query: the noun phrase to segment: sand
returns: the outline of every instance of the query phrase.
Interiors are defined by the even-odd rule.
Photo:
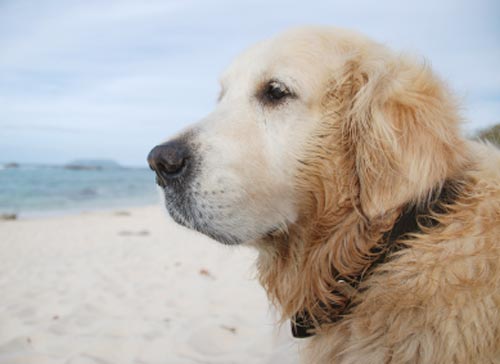
[[[177,225],[168,219],[160,206],[150,206],[120,211],[103,211],[56,217],[33,218],[0,222],[0,364],[41,364],[50,363],[79,364],[189,364],[193,363],[242,364],[293,364],[298,362],[297,341],[291,338],[287,323],[279,329],[275,326],[276,315],[270,307],[263,290],[256,281],[254,268],[255,252],[247,247],[227,247]]]

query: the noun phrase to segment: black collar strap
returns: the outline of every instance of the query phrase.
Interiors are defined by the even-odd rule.
[[[382,238],[383,244],[377,247],[374,253],[379,256],[357,277],[346,279],[339,278],[338,281],[342,281],[349,284],[353,290],[357,290],[360,283],[378,266],[388,261],[391,255],[407,247],[404,243],[409,234],[422,232],[421,227],[432,228],[438,225],[437,221],[429,216],[431,212],[446,213],[444,205],[453,203],[456,199],[459,193],[461,182],[454,180],[447,180],[439,190],[434,191],[430,198],[429,203],[422,206],[409,205],[404,209],[391,230],[385,233]],[[292,335],[296,338],[306,338],[314,335],[313,331],[315,327],[308,312],[303,311],[294,315],[291,322]],[[351,307],[348,303],[340,312],[337,312],[328,319],[329,324],[337,322],[341,320]]]

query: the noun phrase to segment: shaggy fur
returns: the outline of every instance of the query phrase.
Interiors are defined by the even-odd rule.
[[[221,96],[216,111],[186,133],[191,138],[198,169],[192,183],[181,192],[165,187],[167,206],[176,220],[228,244],[247,243],[259,249],[258,268],[260,281],[286,321],[303,312],[314,327],[315,335],[305,341],[304,364],[407,363],[500,363],[500,152],[491,146],[465,140],[459,133],[460,118],[452,96],[429,68],[361,36],[337,29],[302,29],[286,33],[245,53],[223,77]],[[369,268],[386,250],[384,235],[393,228],[399,216],[412,206],[429,212],[425,219],[434,223],[421,225],[419,231],[405,237],[405,248],[391,254],[373,270]],[[292,96],[276,105],[261,102],[262,92],[278,78],[290,88]],[[456,198],[431,205],[431,197],[451,180]],[[173,202],[184,205],[178,209]]]
[[[322,101],[324,121],[309,143],[308,151],[297,174],[297,187],[302,197],[301,217],[283,234],[256,244],[261,253],[258,264],[261,282],[286,319],[306,310],[317,325],[317,332],[308,345],[304,363],[500,363],[500,159],[497,151],[489,147],[492,156],[481,162],[458,132],[458,117],[451,97],[429,68],[397,56],[379,59],[380,54],[360,53],[346,65],[345,72],[330,85]],[[425,229],[404,242],[408,246],[362,281],[360,289],[353,291],[344,277],[358,277],[377,257],[372,253],[381,242],[383,234],[393,226],[402,209],[409,204],[426,205],[433,189],[440,188],[447,178],[460,184],[456,203],[442,206],[429,217],[439,222],[438,227]],[[337,323],[322,325],[328,318],[344,311],[347,302],[354,302],[354,307]]]

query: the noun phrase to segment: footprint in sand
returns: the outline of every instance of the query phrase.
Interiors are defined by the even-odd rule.
[[[241,360],[242,357],[248,358],[247,354],[252,353],[252,362],[245,362],[245,364],[261,363],[265,357],[270,340],[261,337],[252,325],[240,317],[200,317],[196,320],[192,320],[186,326],[189,330],[178,330],[174,335],[176,339],[175,347],[177,348],[179,356],[189,358],[201,362],[209,364],[243,363]],[[262,345],[255,341],[263,341]],[[255,349],[260,346],[260,350]]]
[[[131,216],[131,213],[127,211],[117,211],[113,214],[116,216]]]
[[[123,236],[149,236],[150,234],[151,233],[147,230],[133,231],[125,230],[121,230],[123,231],[118,232],[118,235]]]

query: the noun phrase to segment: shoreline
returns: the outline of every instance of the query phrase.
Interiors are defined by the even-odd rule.
[[[69,216],[76,216],[102,212],[111,212],[115,211],[118,212],[124,210],[141,208],[156,207],[162,208],[162,205],[159,198],[157,203],[139,202],[135,203],[133,202],[120,204],[122,203],[108,205],[89,207],[81,207],[57,209],[31,210],[17,211],[15,209],[7,210],[0,210],[0,222],[5,221],[31,220],[35,219],[54,218]],[[15,215],[16,219],[8,219],[2,218],[7,215]]]
[[[154,174],[147,168],[120,168],[72,166],[77,169],[69,169],[62,166],[57,167],[45,165],[20,165],[16,168],[5,169],[0,172],[0,179],[2,186],[0,193],[0,215],[7,214],[14,214],[22,218],[33,218],[49,216],[58,216],[110,209],[119,209],[154,204],[160,202],[158,189],[154,181]]]

